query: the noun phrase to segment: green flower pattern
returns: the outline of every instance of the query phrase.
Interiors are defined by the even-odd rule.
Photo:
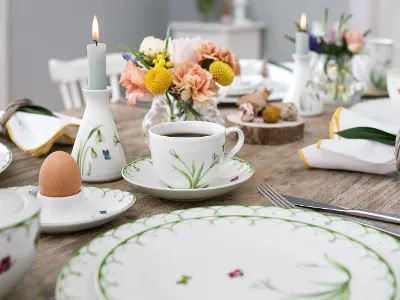
[[[317,299],[321,300],[332,299],[337,299],[346,300],[350,299],[350,285],[352,277],[350,271],[343,265],[331,258],[325,253],[325,259],[329,265],[322,266],[314,264],[308,264],[304,266],[311,268],[329,268],[341,273],[347,278],[344,281],[336,283],[324,282],[316,282],[315,284],[319,286],[326,286],[327,289],[319,292],[303,293],[304,294],[296,293],[286,293],[283,289],[279,289],[272,284],[270,279],[265,280],[261,280],[252,285],[251,288],[266,288],[275,292],[287,296],[283,299]]]
[[[82,146],[82,141],[81,141],[77,157],[77,162],[80,169],[82,175],[90,176],[91,174],[91,161],[89,160],[87,164],[87,169],[86,166],[86,160],[88,152],[89,151],[90,151],[90,155],[92,159],[96,159],[98,156],[97,152],[95,150],[92,146],[88,145],[87,144],[93,135],[94,136],[97,143],[101,143],[102,142],[104,138],[99,128],[103,125],[99,125],[91,130],[86,140]]]
[[[393,288],[393,296],[389,299],[394,300],[397,292],[397,286],[394,271],[381,255],[366,245],[342,233],[323,227],[298,220],[293,220],[286,218],[282,218],[272,216],[224,215],[209,216],[190,218],[174,221],[149,228],[142,231],[121,242],[105,256],[100,266],[98,274],[98,282],[102,293],[105,299],[112,299],[108,292],[108,288],[119,286],[118,282],[110,280],[109,275],[115,275],[107,272],[112,264],[124,264],[116,256],[119,248],[128,245],[137,245],[142,248],[146,246],[141,237],[150,236],[158,237],[163,231],[179,232],[175,229],[177,225],[185,225],[192,226],[195,222],[202,221],[208,221],[209,226],[215,226],[215,223],[222,220],[228,220],[233,223],[241,219],[245,219],[249,222],[249,226],[254,227],[260,221],[271,221],[274,225],[278,221],[291,225],[294,231],[305,228],[314,229],[317,234],[323,232],[330,236],[329,241],[332,243],[345,240],[364,249],[366,254],[366,258],[373,260],[382,268],[386,268],[387,274],[378,280],[387,281]],[[325,260],[337,271],[344,273],[348,277],[345,281],[337,283],[319,283],[328,286],[326,291],[304,294],[290,294],[284,299],[332,299],[340,296],[340,299],[350,299],[350,289],[351,275],[349,270],[345,267],[325,254]],[[278,293],[286,293],[276,288],[268,281],[261,281],[249,287],[250,288],[264,287],[269,289]],[[319,268],[327,266],[309,265],[308,267]]]
[[[203,207],[174,211],[151,216],[139,219],[133,222],[127,223],[117,227],[98,236],[86,244],[74,254],[60,272],[57,282],[56,289],[56,298],[60,300],[74,300],[83,299],[83,292],[86,288],[82,280],[91,274],[91,269],[100,262],[99,259],[106,254],[105,246],[109,247],[111,243],[117,244],[124,241],[127,237],[133,234],[139,234],[157,224],[162,224],[175,220],[184,220],[186,216],[195,213],[199,216],[204,215],[217,217],[223,215],[226,209],[235,209],[237,213],[242,213],[254,216],[261,216],[265,214],[273,214],[278,218],[282,214],[291,211],[284,209],[275,207],[253,206],[235,205],[233,206],[225,206]],[[382,242],[389,243],[388,248],[391,253],[400,253],[400,240],[394,238],[382,232],[373,229],[366,225],[355,223],[333,216],[322,213],[312,212],[313,216],[313,220],[321,220],[320,224],[329,227],[335,224],[352,224],[354,231],[360,236],[366,237],[370,236],[376,238]],[[389,298],[394,300],[398,296],[397,291],[397,284],[398,280],[394,274],[388,262],[382,259],[388,270],[384,280],[391,282],[393,289],[393,295]],[[293,218],[299,217],[303,214],[310,214],[309,211],[293,211]],[[343,234],[337,233],[346,238],[353,239]],[[335,240],[333,237],[332,241],[334,244]],[[329,228],[324,228],[329,232]],[[360,241],[359,245],[364,245]],[[152,160],[149,157],[145,159]],[[86,267],[81,264],[84,263]]]
[[[169,149],[169,154],[177,159],[177,161],[181,163],[181,168],[175,165],[171,165],[174,169],[187,179],[188,183],[189,183],[190,189],[205,188],[209,185],[207,184],[200,184],[201,181],[214,166],[220,163],[220,156],[213,153],[211,165],[209,166],[207,170],[204,170],[204,161],[198,168],[193,160],[190,169],[188,166],[173,149]]]

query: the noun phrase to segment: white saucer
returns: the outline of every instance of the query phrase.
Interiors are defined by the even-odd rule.
[[[223,170],[221,172],[221,177],[215,181],[206,188],[192,189],[172,189],[158,179],[153,168],[151,157],[145,157],[127,164],[122,171],[122,175],[124,179],[142,191],[151,195],[169,200],[188,201],[195,201],[207,199],[225,194],[237,188],[246,182],[254,173],[253,167],[247,162],[237,158],[233,158],[223,166]]]
[[[56,218],[42,213],[40,217],[41,233],[68,233],[87,229],[102,225],[116,218],[130,208],[135,203],[136,199],[134,195],[125,191],[114,189],[84,186],[82,187],[86,200],[92,204],[93,210],[87,210],[87,212],[82,214],[70,214],[64,219]],[[38,186],[20,186],[18,187],[11,187],[9,189],[28,194],[33,191],[37,190]]]
[[[4,144],[0,143],[0,173],[1,173],[8,168],[8,167],[11,163],[13,156],[11,150],[7,147]]]

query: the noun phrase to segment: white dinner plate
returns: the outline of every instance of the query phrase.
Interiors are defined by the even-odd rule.
[[[224,163],[221,169],[220,177],[205,188],[191,189],[175,189],[169,188],[166,184],[159,180],[153,166],[151,157],[145,157],[127,164],[122,171],[122,175],[124,179],[145,193],[158,197],[170,200],[189,201],[197,201],[207,199],[225,194],[239,187],[252,177],[254,170],[252,166],[247,162],[237,158],[233,158],[229,161]]]
[[[289,87],[289,84],[267,78],[264,78],[260,85],[254,88],[245,90],[232,90],[231,88],[226,97],[220,100],[220,103],[235,103],[241,96],[249,94],[254,92],[262,88],[266,88],[272,92],[268,98],[268,101],[277,101],[282,100],[288,91]]]
[[[195,208],[156,215],[117,227],[97,237],[75,253],[61,271],[57,282],[56,299],[96,299],[96,291],[100,299],[131,299],[132,295],[137,299],[318,299],[375,299],[399,299],[400,257],[400,241],[390,236],[364,225],[320,213],[293,209],[289,210],[275,207],[249,206],[216,206],[205,208]]]
[[[0,173],[1,173],[7,169],[11,163],[13,156],[11,150],[7,147],[4,144],[0,143]]]

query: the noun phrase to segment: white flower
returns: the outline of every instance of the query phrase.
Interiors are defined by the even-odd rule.
[[[149,36],[144,38],[140,46],[139,50],[149,54],[152,55],[162,52],[162,51],[165,46],[165,41],[154,37],[155,36]]]
[[[192,60],[196,63],[198,62],[196,54],[196,50],[200,47],[200,45],[204,40],[200,37],[196,37],[192,39],[188,38],[181,38],[170,40],[168,51],[170,54],[170,60],[172,63],[174,65],[184,61]]]

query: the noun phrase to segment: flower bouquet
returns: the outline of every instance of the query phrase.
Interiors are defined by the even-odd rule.
[[[350,29],[348,22],[352,16],[350,15],[342,14],[339,21],[331,28],[328,28],[328,9],[325,9],[323,22],[314,22],[312,33],[309,33],[310,39],[309,50],[317,54],[313,69],[312,84],[318,96],[322,98],[327,102],[333,102],[337,104],[345,104],[357,101],[361,96],[363,89],[363,84],[358,82],[354,77],[352,73],[350,60],[354,55],[358,54],[362,51],[364,43],[364,38],[369,34],[370,30],[362,33],[357,29]],[[295,42],[294,38],[286,35],[285,37],[290,41]],[[299,24],[295,23],[299,31],[300,29]]]
[[[205,41],[198,37],[192,39],[186,38],[171,39],[168,30],[165,41],[151,36],[144,38],[138,50],[122,45],[118,45],[126,51],[123,56],[127,61],[125,68],[121,75],[120,82],[126,89],[126,98],[129,106],[135,105],[137,98],[150,94],[158,96],[154,98],[153,104],[164,107],[164,114],[168,115],[168,119],[163,121],[194,120],[206,120],[201,112],[206,111],[208,107],[213,105],[213,97],[217,95],[220,86],[229,86],[233,81],[235,74],[239,74],[239,65],[237,57],[229,50],[211,42]],[[149,116],[155,119],[161,113],[153,112],[156,116]]]

